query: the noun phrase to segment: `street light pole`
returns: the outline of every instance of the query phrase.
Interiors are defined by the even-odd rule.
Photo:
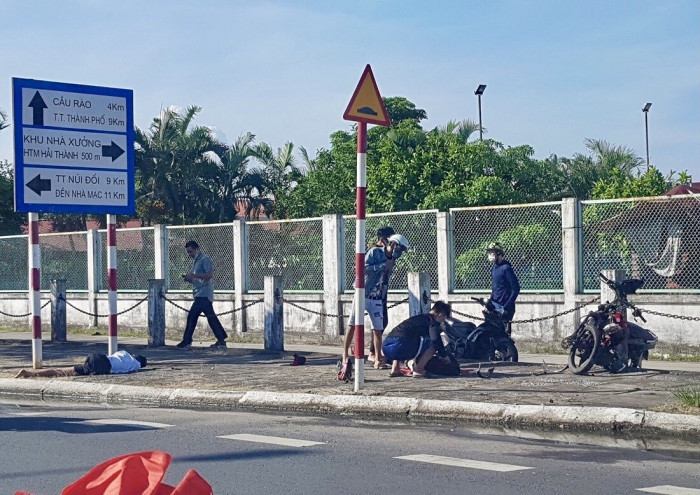
[[[645,126],[646,146],[646,150],[647,172],[650,166],[649,154],[649,150],[648,127],[648,113],[652,103],[646,103],[642,110],[645,116]]]
[[[479,122],[479,126],[480,140],[483,140],[482,118],[481,103],[481,97],[486,89],[486,85],[480,84],[476,89],[474,94],[478,96],[478,100]]]

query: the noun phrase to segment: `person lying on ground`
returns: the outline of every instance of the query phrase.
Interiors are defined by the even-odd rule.
[[[448,360],[446,352],[440,335],[441,331],[441,324],[451,315],[451,305],[442,301],[437,301],[428,314],[417,315],[409,318],[398,325],[389,333],[382,345],[382,351],[387,360],[392,360],[391,377],[402,376],[400,369],[400,361],[413,360],[412,376],[420,377],[425,375],[425,366],[436,353],[442,359]]]
[[[21,369],[14,378],[46,377],[115,374],[128,373],[136,371],[147,366],[147,357],[135,354],[133,356],[126,351],[118,351],[110,355],[98,353],[92,353],[88,355],[83,364],[69,367],[33,370]]]

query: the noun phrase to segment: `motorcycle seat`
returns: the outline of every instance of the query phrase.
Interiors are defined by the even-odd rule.
[[[469,322],[454,321],[454,322],[445,324],[445,330],[452,335],[457,338],[466,339],[476,328],[476,324]]]

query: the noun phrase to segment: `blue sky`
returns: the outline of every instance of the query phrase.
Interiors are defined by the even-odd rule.
[[[473,93],[478,84],[488,84],[483,99],[483,122],[489,137],[511,146],[532,144],[537,158],[585,152],[584,138],[602,139],[631,148],[645,158],[644,116],[641,110],[647,101],[653,104],[649,114],[650,158],[663,172],[687,170],[700,182],[700,2],[694,1],[392,1],[236,1],[188,0],[110,1],[64,0],[59,2],[0,0],[2,39],[0,46],[0,108],[11,112],[11,77],[18,77],[134,89],[135,125],[146,129],[162,107],[198,105],[204,108],[195,123],[212,126],[229,142],[248,130],[275,148],[288,140],[313,152],[329,145],[329,134],[351,126],[341,118],[366,63],[371,63],[382,96],[404,96],[429,113],[423,127],[432,128],[453,119],[478,119],[477,100]],[[11,130],[0,131],[0,159],[13,160]]]

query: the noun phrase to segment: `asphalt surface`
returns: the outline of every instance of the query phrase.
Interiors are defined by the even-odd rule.
[[[673,492],[656,490],[650,493],[700,494],[700,475],[696,467],[700,450],[666,452],[655,443],[637,444],[625,440],[577,436],[549,435],[548,439],[508,437],[462,427],[367,421],[353,418],[115,407],[98,407],[65,403],[50,405],[9,404],[0,402],[0,446],[12,455],[0,456],[0,492],[9,494],[20,488],[38,494],[54,493],[83,475],[93,466],[110,458],[138,451],[161,450],[173,455],[173,460],[164,481],[174,485],[192,468],[205,478],[217,495],[283,493],[287,494],[368,493],[518,494],[537,495],[544,493],[586,494],[595,493],[631,494],[657,487],[672,487]]]
[[[523,355],[520,363],[498,363],[490,378],[479,378],[476,373],[478,363],[462,363],[463,376],[452,378],[390,378],[388,370],[366,369],[364,390],[353,393],[353,384],[339,382],[336,377],[339,349],[316,346],[289,346],[286,353],[267,353],[258,345],[231,344],[224,351],[206,348],[211,342],[196,343],[192,349],[178,350],[172,341],[162,348],[148,348],[142,339],[122,339],[119,348],[148,356],[149,367],[133,374],[45,379],[12,379],[18,370],[31,365],[31,346],[25,334],[0,334],[0,397],[27,395],[42,398],[69,399],[72,395],[87,400],[138,402],[172,407],[287,410],[321,413],[408,416],[417,420],[441,420],[446,419],[502,423],[511,426],[529,424],[540,427],[596,429],[598,423],[601,430],[640,429],[661,425],[661,431],[700,438],[700,413],[697,409],[681,408],[672,390],[700,386],[700,363],[645,362],[646,370],[615,375],[597,367],[588,376],[577,376],[563,369],[564,355]],[[70,334],[68,343],[43,342],[43,367],[62,367],[79,363],[91,352],[106,352],[106,338]],[[174,390],[190,393],[189,399],[178,402],[165,392]],[[295,352],[307,358],[304,366],[291,366]],[[192,399],[193,390],[200,395]]]

